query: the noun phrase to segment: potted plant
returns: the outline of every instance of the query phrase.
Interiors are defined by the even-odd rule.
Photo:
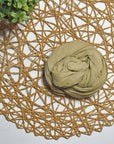
[[[0,0],[0,21],[4,20],[4,18],[7,22],[8,23],[14,23],[21,22],[25,20],[30,20],[28,19],[33,17],[30,14],[33,10],[35,6],[40,0]]]

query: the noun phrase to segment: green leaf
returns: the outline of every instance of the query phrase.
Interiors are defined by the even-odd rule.
[[[26,11],[28,11],[29,10],[27,5],[22,8]]]
[[[17,6],[18,8],[22,8],[22,4],[19,2],[18,1]]]
[[[11,16],[15,18],[16,16],[17,18],[17,13],[13,12],[12,11]]]
[[[8,0],[8,6],[11,6],[12,4],[12,0]]]
[[[18,21],[18,19],[13,19],[12,22],[14,23]]]
[[[15,22],[19,21],[21,22],[25,20],[29,20],[27,19],[31,18],[30,15],[31,11],[33,11],[35,5],[37,5],[35,4],[41,0],[0,0],[0,21],[3,18],[7,18],[7,21],[10,22]]]

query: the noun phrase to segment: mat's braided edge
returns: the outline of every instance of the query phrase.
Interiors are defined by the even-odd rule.
[[[0,91],[0,114],[4,115],[6,119],[16,124],[17,128],[24,129],[27,133],[32,132],[36,135],[41,135],[48,139],[57,139],[61,137],[69,138],[74,135],[80,136],[82,134],[91,135],[93,131],[101,132],[104,126],[111,126],[114,122],[114,98],[113,87],[114,83],[113,79],[114,75],[114,71],[113,67],[114,61],[113,48],[114,44],[113,33],[113,9],[114,3],[108,1],[102,2],[104,9],[101,7],[101,3],[89,0],[87,1],[82,0],[78,1],[74,0],[68,1],[70,0],[45,0],[40,2],[33,13],[35,20],[30,20],[29,23],[21,23],[16,25],[12,28],[9,24],[9,31],[4,27],[4,23],[1,23],[0,28]],[[63,97],[55,95],[49,88],[45,80],[43,71],[44,69],[44,65],[51,51],[52,51],[59,45],[68,41],[76,40],[76,38],[94,44],[99,51],[101,51],[106,59],[108,67],[108,78],[103,88],[98,93],[91,97],[86,99],[76,100],[69,97]]]

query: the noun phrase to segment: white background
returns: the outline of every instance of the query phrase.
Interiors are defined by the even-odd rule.
[[[93,132],[91,136],[83,135],[81,135],[81,137],[74,136],[68,139],[62,138],[61,138],[58,140],[48,140],[46,139],[42,136],[34,136],[33,133],[27,133],[22,129],[17,129],[14,123],[9,122],[3,117],[5,116],[0,115],[0,144],[113,144],[114,142],[114,126],[110,127],[104,127],[102,132]]]

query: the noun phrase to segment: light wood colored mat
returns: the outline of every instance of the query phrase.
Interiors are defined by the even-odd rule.
[[[104,126],[111,126],[114,122],[114,80],[113,82],[114,74],[114,27],[113,23],[114,17],[114,3],[108,0],[103,1],[79,0],[45,0],[39,2],[32,14],[35,19],[28,22],[18,23],[13,26],[1,22],[0,27],[0,114],[3,114],[7,120],[16,124],[17,128],[24,129],[27,133],[32,132],[37,136],[40,135],[48,139],[57,139],[61,137],[69,138],[74,135],[81,136],[81,134],[91,135],[93,131],[101,132]],[[63,43],[75,40],[77,39],[94,44],[99,51],[104,55],[108,66],[108,78],[104,86],[94,95],[89,98],[77,100],[72,98],[55,95],[50,89],[44,77],[44,65],[48,57],[55,48]]]

